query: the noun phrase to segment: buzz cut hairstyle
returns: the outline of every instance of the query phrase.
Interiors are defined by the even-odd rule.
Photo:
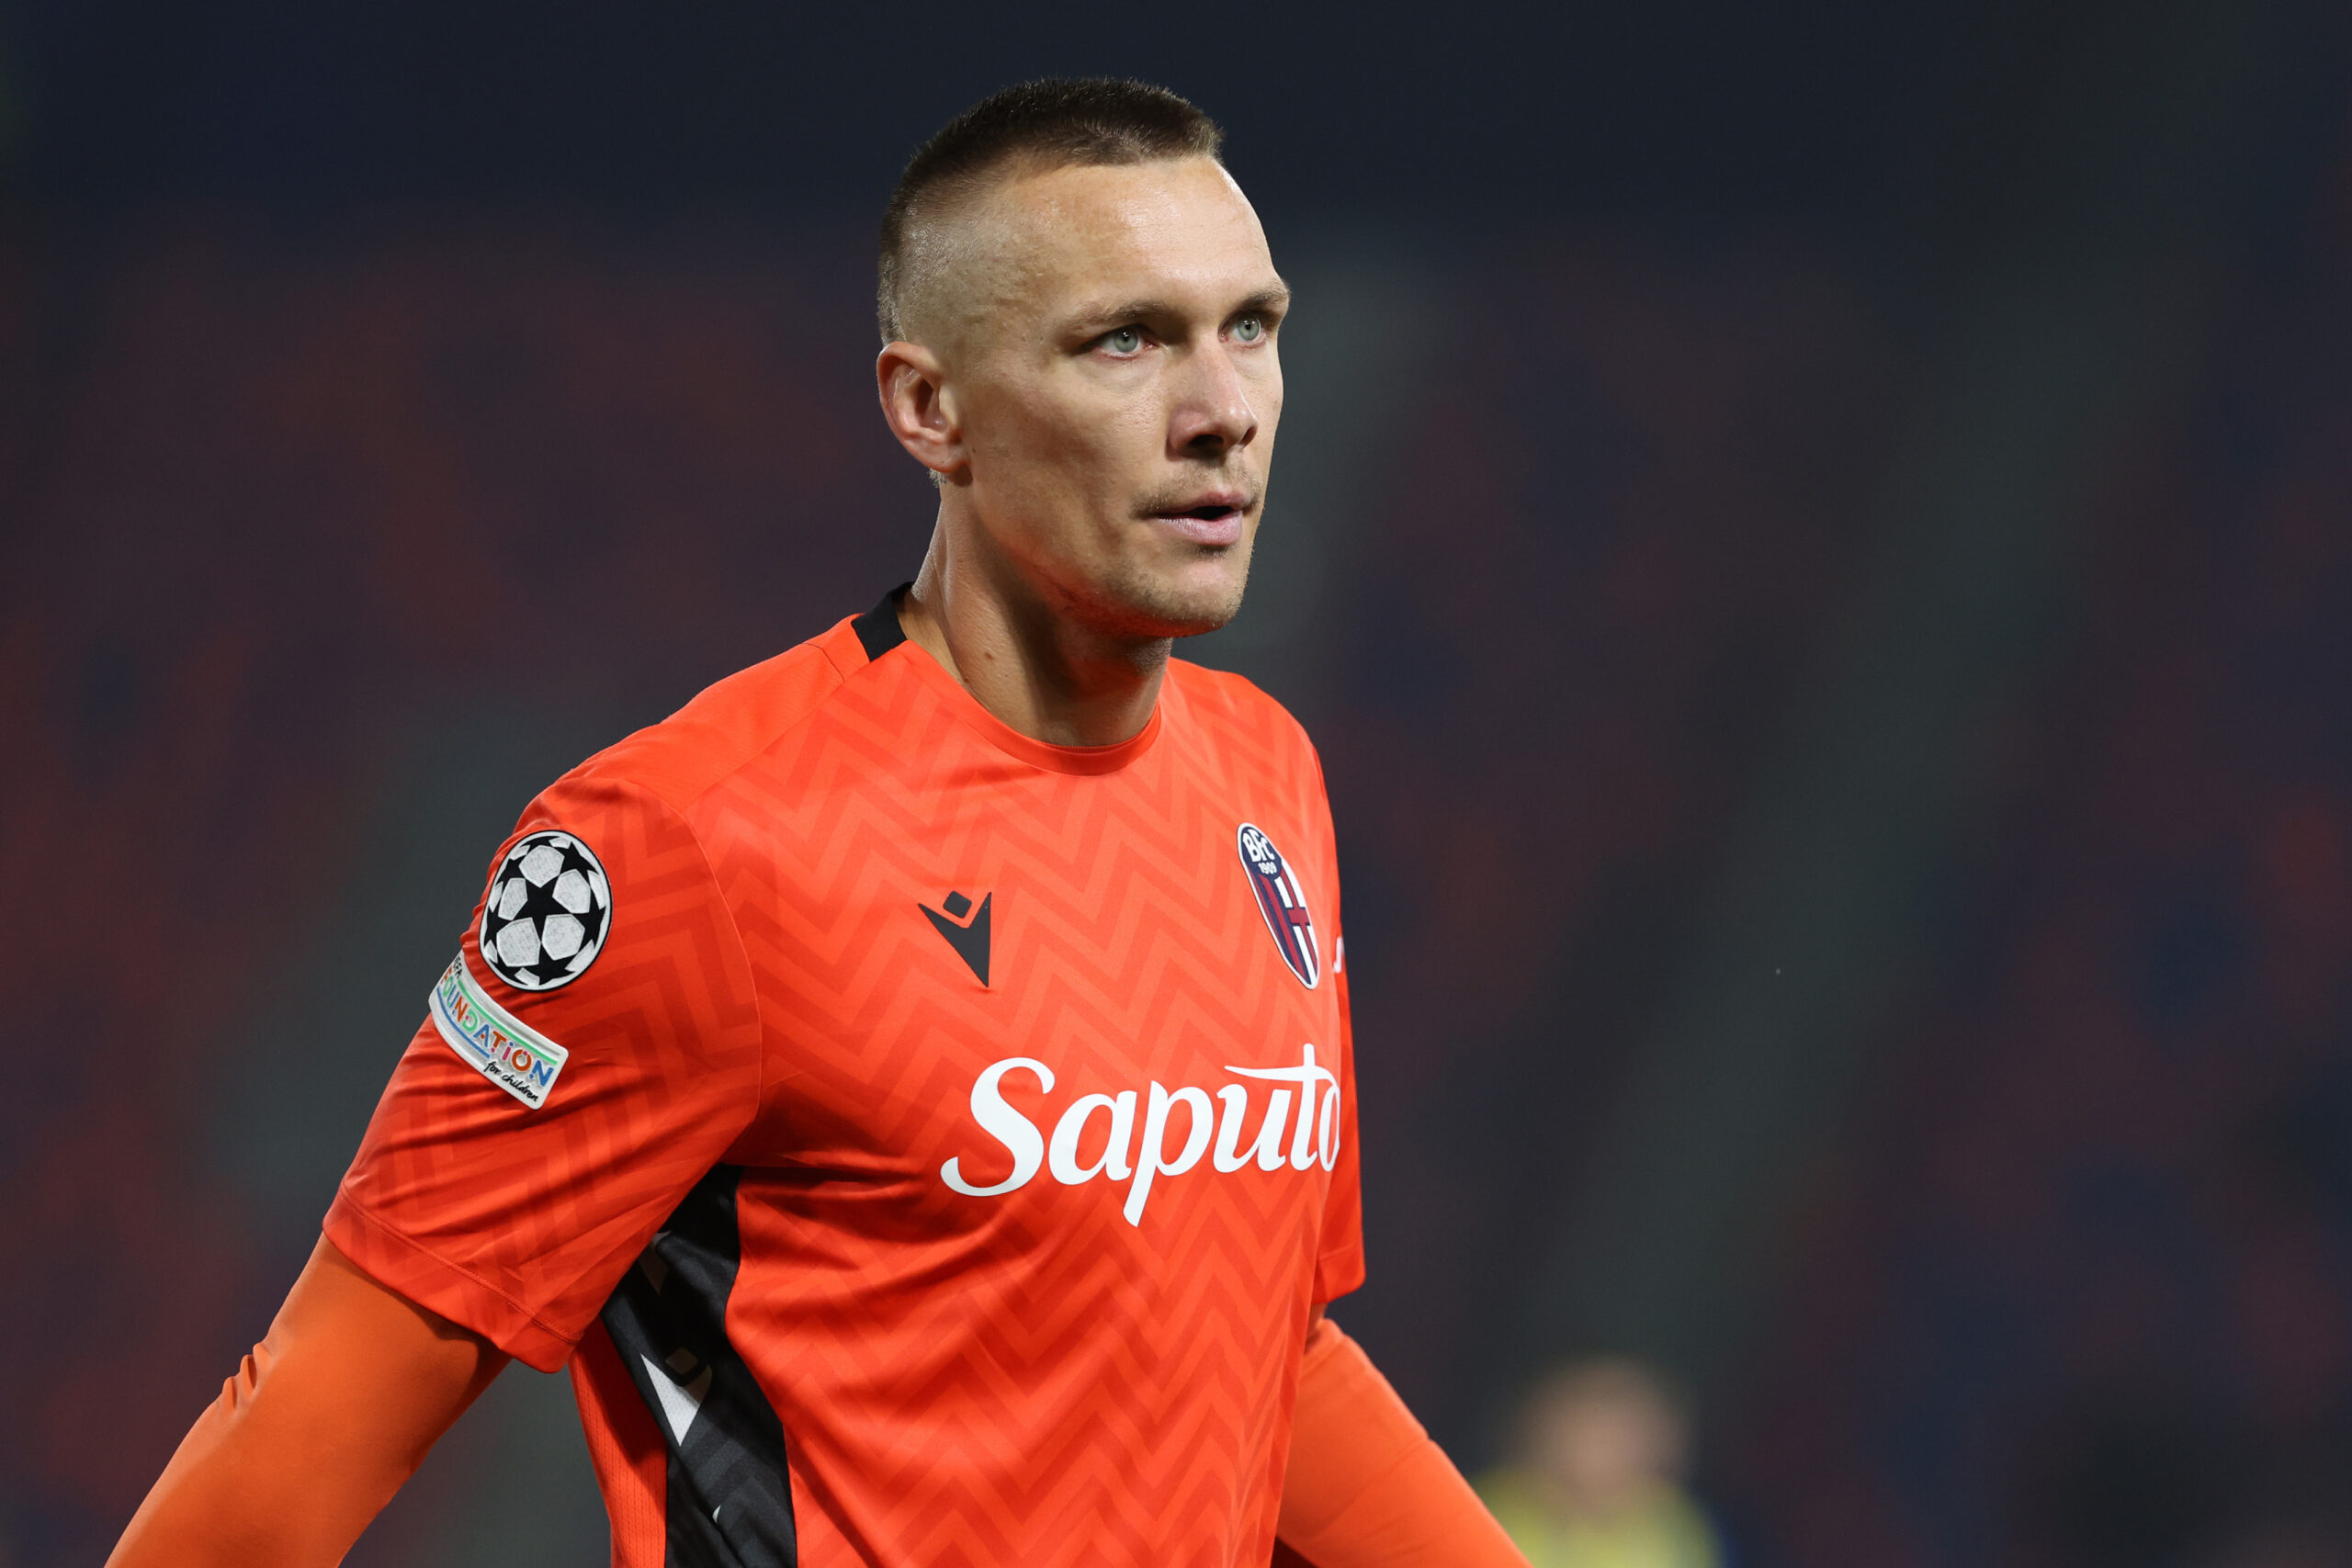
[[[1123,165],[1193,157],[1220,158],[1223,133],[1208,116],[1184,98],[1162,87],[1117,78],[1047,78],[1002,89],[957,116],[916,151],[897,183],[881,224],[876,319],[885,344],[902,337],[901,298],[907,281],[909,237],[922,219],[976,193],[1010,166],[1040,171],[1069,166]]]

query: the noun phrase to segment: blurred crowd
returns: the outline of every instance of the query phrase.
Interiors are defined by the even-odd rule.
[[[2245,259],[2180,405],[2107,465],[2077,611],[2029,719],[1992,746],[2007,778],[1996,823],[1960,893],[1931,990],[1886,1028],[1884,1073],[1803,1247],[1793,1297],[1756,1367],[1758,1395],[1723,1442],[1725,1483],[1788,1562],[2138,1564],[2352,1562],[2352,162],[2343,162],[2294,222]]]
[[[1558,1220],[1559,1164],[1589,1136],[1660,997],[1729,822],[1863,536],[1907,361],[1855,268],[1796,248],[1510,238],[1432,263],[1450,319],[1315,623],[1335,672],[1299,703],[1324,751],[1346,857],[1374,1285],[1340,1312],[1482,1484],[1540,1568],[2020,1565],[2321,1568],[2346,1562],[2352,1408],[2352,159],[2277,239],[2236,263],[2179,406],[2102,468],[2091,546],[2026,715],[1982,741],[1997,788],[1923,989],[1881,1027],[1883,1063],[1780,1263],[1787,1289],[1694,1437],[1663,1371],[1606,1359],[1547,1374],[1507,1441],[1485,1421],[1524,1371],[1494,1324]],[[605,738],[875,599],[920,551],[928,496],[868,414],[863,243],[827,234],[628,238],[540,230],[300,235],[198,222],[0,253],[0,728],[12,742],[0,780],[0,1247],[39,1264],[0,1298],[0,1398],[23,1416],[0,1440],[1,1562],[93,1561],[285,1286],[288,1247],[222,1165],[218,1104],[275,997],[370,964],[318,937],[388,867],[354,838],[419,730],[563,721]],[[334,1049],[391,1055],[401,1043],[308,1040],[264,1065],[291,1077]]]

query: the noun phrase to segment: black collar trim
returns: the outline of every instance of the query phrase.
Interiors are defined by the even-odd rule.
[[[871,662],[879,660],[882,656],[907,640],[899,615],[899,605],[911,587],[911,581],[894,588],[871,610],[854,618],[852,627]]]

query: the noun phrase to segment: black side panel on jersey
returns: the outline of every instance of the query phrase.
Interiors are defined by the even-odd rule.
[[[875,608],[854,618],[851,624],[871,662],[906,640],[899,615],[899,604],[912,585],[910,581],[892,589]]]
[[[782,1427],[778,1416],[725,1332],[726,1310],[739,1270],[741,1249],[735,1201],[742,1167],[717,1166],[687,1194],[607,1302],[601,1318],[668,1447],[665,1568],[797,1568],[797,1543]]]

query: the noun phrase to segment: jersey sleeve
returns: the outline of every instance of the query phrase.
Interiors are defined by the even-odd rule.
[[[324,1224],[328,1239],[380,1284],[475,1332],[542,1371],[559,1368],[661,1224],[749,1123],[760,1097],[761,1041],[754,983],[730,913],[692,829],[669,807],[628,782],[575,773],[540,795],[492,862],[488,884],[457,955],[429,993],[427,1016],[400,1060]]]
[[[1318,757],[1314,775],[1323,813],[1325,861],[1332,899],[1333,944],[1326,981],[1333,987],[1340,1028],[1338,1080],[1340,1111],[1339,1145],[1320,1222],[1313,1297],[1319,1305],[1362,1287],[1366,1276],[1362,1231],[1362,1194],[1357,1141],[1357,1085],[1343,931],[1340,919],[1335,838],[1330,828],[1327,800],[1321,798],[1322,776]]]

